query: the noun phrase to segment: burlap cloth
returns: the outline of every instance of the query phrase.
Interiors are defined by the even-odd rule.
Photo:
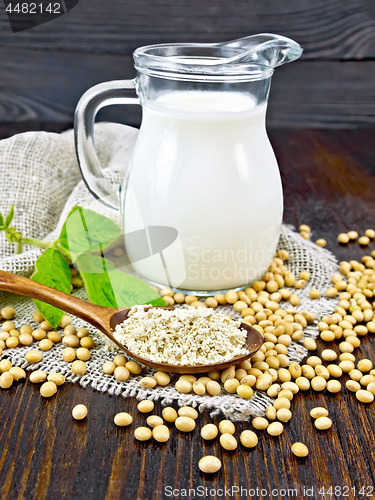
[[[60,134],[33,132],[20,134],[0,142],[0,211],[4,216],[9,210],[12,203],[16,209],[13,224],[25,237],[50,240],[55,238],[72,207],[77,205],[97,211],[119,222],[116,213],[105,208],[90,195],[80,177],[74,149],[73,130]],[[31,366],[25,359],[25,354],[28,350],[37,348],[36,342],[30,346],[4,350],[0,358],[9,358],[13,364],[29,370],[42,369],[48,373],[57,372],[63,373],[67,381],[93,387],[97,390],[124,397],[135,396],[139,399],[160,399],[163,406],[176,401],[180,405],[192,405],[202,410],[208,408],[213,415],[221,412],[231,420],[245,420],[252,416],[260,416],[272,401],[265,393],[256,391],[252,399],[248,400],[223,392],[217,396],[199,396],[195,394],[181,394],[174,389],[174,376],[170,385],[147,390],[139,386],[140,377],[133,377],[124,382],[119,382],[111,375],[103,374],[102,366],[105,361],[112,360],[117,351],[108,352],[108,344],[99,331],[79,319],[73,319],[77,327],[87,326],[98,347],[91,351],[92,357],[87,363],[87,373],[81,377],[72,373],[69,363],[63,361],[61,352],[64,346],[60,343],[44,353],[42,362]],[[278,248],[288,250],[290,257],[287,266],[297,277],[302,270],[310,271],[311,277],[304,289],[292,291],[302,298],[298,310],[309,310],[318,318],[323,314],[332,312],[338,301],[324,298],[311,300],[308,292],[313,288],[323,291],[329,287],[332,274],[338,269],[335,257],[329,252],[304,239],[284,224]],[[137,133],[137,129],[117,124],[97,124],[95,130],[95,144],[99,158],[111,182],[118,183],[123,178]],[[30,276],[34,270],[34,263],[42,251],[34,247],[25,248],[22,254],[14,255],[15,248],[6,241],[4,233],[0,231],[0,269],[26,276]],[[32,300],[0,291],[0,306],[12,305],[16,311],[15,323],[17,328],[25,324],[38,327],[32,318],[35,307]],[[301,343],[292,342],[287,351],[291,361],[301,361],[307,352]],[[305,337],[315,337],[319,334],[315,325],[305,328]],[[230,307],[220,307],[220,311],[241,317]],[[85,299],[85,292],[82,288],[76,294]],[[142,376],[153,371],[145,367]],[[291,307],[287,301],[281,307]]]

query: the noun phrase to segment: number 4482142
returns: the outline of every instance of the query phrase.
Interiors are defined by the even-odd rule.
[[[61,3],[50,3],[45,5],[42,3],[39,4],[35,3],[17,3],[13,5],[11,1],[6,8],[6,12],[10,14],[34,14],[41,13],[54,14],[58,14],[62,13],[60,9],[61,9]]]
[[[332,495],[336,498],[342,498],[355,496],[355,498],[365,498],[363,497],[373,498],[374,488],[373,486],[366,486],[359,488],[355,486],[351,487],[347,486],[332,486],[328,489],[323,486],[318,491],[319,495],[323,495],[325,499]]]

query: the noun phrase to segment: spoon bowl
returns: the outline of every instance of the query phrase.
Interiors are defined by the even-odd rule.
[[[247,353],[233,358],[226,362],[201,365],[175,365],[156,362],[139,356],[129,350],[113,336],[113,332],[117,326],[126,321],[130,308],[122,309],[99,306],[62,292],[24,277],[0,270],[0,290],[34,298],[59,308],[84,320],[98,329],[127,354],[138,362],[159,371],[184,374],[206,373],[211,371],[222,370],[230,366],[238,364],[247,359],[259,349],[263,343],[263,337],[258,331],[245,323],[241,323],[241,328],[247,331],[245,346],[248,351]],[[150,306],[164,309],[173,310],[173,307]]]

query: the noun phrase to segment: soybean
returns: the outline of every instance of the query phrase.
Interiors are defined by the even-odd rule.
[[[87,349],[91,349],[91,348],[95,347],[95,343],[93,339],[90,337],[86,337],[88,336],[81,338],[80,343],[81,346],[87,348]]]
[[[339,243],[343,244],[347,244],[349,242],[349,238],[348,234],[344,233],[340,233],[337,238],[339,242]]]
[[[61,328],[64,328],[71,324],[72,320],[68,315],[63,315],[63,316],[60,321],[58,326]]]
[[[245,384],[240,384],[236,389],[237,394],[244,399],[249,399],[253,396],[253,392],[252,388]]]
[[[152,435],[152,431],[148,428],[146,427],[137,427],[134,432],[134,436],[137,440],[142,441],[146,441],[150,439]]]
[[[347,380],[345,386],[346,384],[346,388],[352,392],[356,392],[360,390],[361,389],[361,385],[357,381],[353,380]]]
[[[363,359],[358,362],[357,367],[361,372],[369,372],[372,368],[373,364],[372,363],[369,359]]]
[[[175,422],[178,416],[176,411],[174,408],[170,407],[165,407],[162,411],[163,418],[168,422],[172,423]]]
[[[75,360],[76,354],[75,350],[72,348],[71,347],[63,349],[62,354],[63,359],[67,362],[71,362]]]
[[[201,428],[201,437],[206,440],[211,440],[215,438],[218,434],[218,429],[216,425],[212,424],[207,424]]]
[[[152,436],[156,441],[164,443],[165,442],[169,440],[170,434],[169,428],[165,425],[159,425],[155,427],[154,427],[152,431]]]
[[[282,389],[279,393],[278,396],[278,398],[284,397],[288,399],[289,399],[290,402],[293,398],[293,393],[289,390]]]
[[[331,427],[332,423],[331,419],[327,417],[319,417],[315,420],[314,424],[317,429],[322,430],[326,430]]]
[[[221,467],[221,462],[217,457],[210,455],[208,455],[201,458],[198,464],[199,469],[203,472],[206,473],[216,473]]]
[[[316,376],[318,377],[314,377],[311,381],[311,386],[313,390],[318,391],[323,391],[326,387],[327,384],[326,379],[320,376]]]
[[[3,332],[7,332],[7,333],[16,328],[14,323],[11,321],[6,321],[2,324],[2,328],[1,326]]]
[[[198,418],[198,413],[195,409],[191,407],[186,406],[184,407],[179,408],[178,413],[179,416],[182,416],[189,417],[195,420],[196,419]]]
[[[170,381],[170,375],[164,372],[158,372],[154,374],[154,377],[157,382],[158,385],[163,386],[168,385]]]
[[[327,245],[327,241],[324,239],[317,239],[315,243],[317,246],[324,247]]]
[[[49,331],[53,330],[53,328],[51,324],[46,320],[45,320],[40,323],[40,328],[45,331]]]
[[[305,391],[309,389],[311,384],[308,378],[301,376],[302,377],[298,377],[295,381],[296,384],[298,385],[299,389]]]
[[[34,341],[33,337],[29,334],[21,334],[18,339],[21,344],[24,345],[28,346],[29,345]]]
[[[258,430],[264,430],[268,428],[269,423],[267,419],[263,417],[255,417],[252,422],[253,427]]]
[[[7,359],[4,359],[0,361],[0,373],[8,372],[12,367],[12,363]]]
[[[190,432],[195,429],[196,423],[195,425],[195,420],[189,417],[180,416],[175,420],[175,424],[176,428],[183,432]]]
[[[152,415],[147,418],[147,424],[152,428],[156,427],[157,426],[163,425],[164,422],[162,418],[156,415]]]
[[[43,351],[47,351],[51,349],[53,345],[52,341],[49,339],[44,339],[39,342],[39,348]]]
[[[341,391],[341,383],[337,380],[329,380],[327,383],[327,390],[331,393],[337,393]]]
[[[57,343],[61,341],[62,339],[61,335],[57,332],[55,331],[50,331],[47,336],[49,340],[55,343]]]
[[[147,389],[155,387],[157,383],[155,379],[152,377],[145,377],[140,380],[140,385],[145,388]]]
[[[62,342],[65,346],[75,348],[73,347],[77,347],[80,343],[80,341],[76,335],[65,335],[62,340]]]
[[[308,350],[316,350],[317,346],[317,345],[314,339],[309,338],[305,338],[303,343],[304,347]]]
[[[75,326],[71,324],[68,324],[64,329],[64,334],[65,336],[69,336],[71,335],[76,336],[77,331]]]
[[[354,363],[352,361],[348,360],[344,360],[339,363],[339,366],[344,373],[348,373],[352,371],[355,367]]]
[[[81,376],[85,374],[87,370],[87,366],[86,365],[83,361],[77,360],[72,363],[71,368],[73,372],[74,373]]]
[[[359,389],[355,394],[358,400],[363,403],[369,403],[373,402],[374,398],[374,396],[370,391]]]
[[[127,426],[131,424],[133,419],[132,420],[132,416],[128,413],[126,412],[123,412],[116,414],[114,418],[114,423],[118,426]]]
[[[8,371],[7,372],[3,372],[0,376],[0,387],[4,389],[10,388],[12,386],[14,379],[12,374]]]
[[[57,387],[55,383],[51,381],[50,381],[43,383],[40,389],[40,394],[44,397],[49,398],[47,397],[52,397],[57,391]]]
[[[13,319],[13,318],[15,315],[15,310],[13,307],[7,306],[8,307],[4,307],[1,311],[1,315],[4,319],[8,320]]]
[[[154,404],[153,401],[149,400],[144,400],[140,402],[137,407],[139,411],[143,413],[147,413],[151,412],[154,408]]]
[[[361,246],[365,246],[369,244],[370,240],[371,239],[367,236],[361,236],[358,240],[358,242]]]
[[[211,308],[216,308],[218,305],[218,301],[213,297],[208,297],[205,301],[206,305]]]
[[[292,416],[292,412],[288,409],[284,408],[282,408],[278,410],[276,414],[277,419],[283,422],[289,421],[290,420]]]
[[[330,349],[326,349],[322,351],[321,355],[324,361],[332,361],[336,360],[338,356],[335,351],[334,351]]]
[[[297,442],[292,445],[292,452],[298,457],[305,457],[307,456],[309,451],[306,445],[300,442]]]
[[[116,368],[116,364],[113,362],[109,361],[104,363],[102,368],[104,373],[109,374],[115,373],[114,372]]]
[[[185,295],[183,293],[179,292],[177,293],[175,293],[173,299],[174,297],[174,301],[179,304],[185,302]]]
[[[227,420],[222,420],[219,424],[219,429],[221,434],[232,434],[232,436],[235,432],[235,427],[233,423],[231,421]]]
[[[80,339],[81,339],[88,336],[89,334],[89,330],[86,328],[81,328],[77,331],[76,336]],[[121,354],[120,356],[122,356]]]
[[[272,422],[267,428],[267,432],[272,436],[276,436],[280,435],[283,431],[283,425],[279,422]]]
[[[36,370],[31,373],[29,377],[30,382],[35,383],[40,383],[44,382],[47,378],[47,374],[44,371],[40,370]]]
[[[17,346],[19,342],[18,339],[18,338],[12,336],[8,338],[5,343],[8,348],[13,348]]]
[[[251,448],[255,447],[258,443],[258,439],[257,434],[250,430],[246,430],[241,433],[240,438],[241,444],[247,448]]]
[[[125,366],[131,374],[135,375],[139,375],[142,371],[142,368],[137,362],[133,361],[130,361],[126,362]],[[159,371],[158,373],[160,373]]]
[[[206,391],[206,388],[204,384],[199,382],[200,381],[197,381],[193,383],[193,391],[198,395],[204,395]]]
[[[38,310],[33,313],[33,317],[34,321],[38,322],[36,323],[41,323],[44,319],[43,315],[38,311],[40,310]]]
[[[238,444],[236,439],[233,435],[228,433],[225,433],[220,436],[220,443],[223,448],[231,451],[236,449]]]
[[[47,376],[48,381],[54,382],[57,386],[63,385],[65,381],[65,377],[61,374],[57,373],[52,373]]]
[[[72,415],[75,420],[83,420],[86,416],[88,411],[86,406],[82,404],[79,404],[74,407],[72,411]]]
[[[176,383],[175,385],[175,389],[179,392],[183,393],[187,393],[191,392],[192,388],[192,383],[187,380],[183,380],[179,379]]]
[[[36,350],[31,350],[26,353],[25,358],[28,362],[34,364],[40,362],[43,356],[41,352]]]
[[[21,379],[22,378],[26,378],[26,373],[22,368],[18,367],[12,367],[11,369],[10,367],[9,373],[12,374],[13,378],[17,381]]]
[[[78,359],[84,361],[88,361],[91,357],[90,351],[88,349],[81,347],[76,350],[76,355]]]
[[[129,378],[130,374],[128,369],[124,366],[117,366],[115,369],[114,374],[115,378],[119,381],[125,381]]]
[[[215,396],[219,394],[220,394],[221,390],[220,384],[218,382],[211,380],[211,381],[207,383],[206,388],[207,392],[211,395]]]
[[[315,419],[319,418],[320,417],[327,417],[328,415],[328,410],[323,407],[314,407],[310,412],[310,416]]]

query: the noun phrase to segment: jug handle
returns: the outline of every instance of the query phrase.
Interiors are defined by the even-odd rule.
[[[120,185],[115,191],[113,185],[105,177],[100,163],[95,150],[94,141],[94,125],[97,112],[103,107],[116,104],[140,104],[138,97],[126,97],[126,92],[130,89],[135,89],[136,83],[135,79],[131,80],[125,80],[113,81],[101,83],[91,88],[83,94],[78,103],[75,111],[74,124],[74,130],[76,153],[78,162],[82,177],[90,193],[99,201],[106,206],[114,210],[119,210],[119,199]]]

